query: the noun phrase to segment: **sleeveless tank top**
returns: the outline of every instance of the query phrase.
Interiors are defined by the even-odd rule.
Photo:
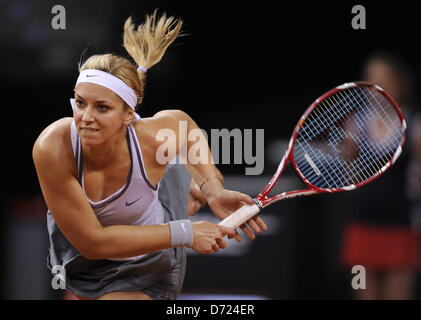
[[[126,138],[131,159],[131,166],[128,178],[125,185],[113,194],[106,198],[99,201],[95,202],[86,197],[101,224],[105,227],[112,225],[151,225],[165,223],[164,211],[158,197],[158,191],[159,185],[155,188],[149,181],[145,169],[141,149],[134,127],[130,124],[127,128]],[[78,179],[84,191],[83,158],[81,150],[82,146],[74,122],[71,123],[71,140],[78,171]],[[135,260],[145,255],[135,256],[136,257],[107,259],[117,261],[126,261]]]

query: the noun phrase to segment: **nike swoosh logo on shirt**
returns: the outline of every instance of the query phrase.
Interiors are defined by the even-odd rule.
[[[144,196],[139,197],[139,198],[135,200],[130,202],[128,201],[125,202],[126,206],[130,206],[142,198]]]

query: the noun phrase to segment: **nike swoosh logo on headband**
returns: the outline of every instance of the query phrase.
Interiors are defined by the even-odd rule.
[[[127,201],[125,203],[127,207],[130,206],[142,198],[144,196],[142,196],[137,199],[131,202]]]
[[[86,75],[86,77],[97,77],[99,75]]]

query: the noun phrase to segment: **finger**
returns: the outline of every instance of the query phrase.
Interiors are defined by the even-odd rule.
[[[229,234],[228,239],[233,239],[234,237],[236,241],[240,243],[242,240],[241,236],[238,234],[237,229],[235,232],[235,235],[230,235]]]
[[[241,242],[241,238],[239,234],[234,234],[236,235],[230,236],[232,235],[228,236],[228,239],[234,239],[238,241],[239,242]]]
[[[213,252],[217,252],[219,250],[219,246],[216,242],[216,241],[212,243],[212,248]]]
[[[260,228],[258,224],[254,221],[256,220],[251,219],[247,221],[248,226],[252,228],[252,229],[255,233],[259,233],[260,232]]]
[[[236,229],[235,231],[235,235],[228,235],[228,239],[236,238],[235,239],[236,241],[240,243],[242,240],[242,239],[238,232],[237,231]]]
[[[236,195],[238,200],[242,201],[248,204],[252,204],[256,203],[254,201],[249,195],[241,193],[242,192],[237,192]]]
[[[220,239],[218,239],[216,240],[219,247],[220,248],[224,249],[225,247],[226,249],[226,243],[224,239],[222,238]]]
[[[259,215],[256,215],[256,216],[252,218],[259,226],[263,231],[266,231],[268,228],[264,221],[263,220]]]
[[[224,235],[229,235],[227,236],[231,235],[234,236],[236,232],[235,229],[223,226],[218,225],[219,229]]]
[[[240,228],[246,235],[248,237],[252,240],[256,239],[255,238],[255,237],[254,233],[247,227],[248,226],[244,224],[240,226]]]

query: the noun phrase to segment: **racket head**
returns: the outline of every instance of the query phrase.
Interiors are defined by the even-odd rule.
[[[295,128],[288,149],[288,158],[296,172],[308,187],[321,193],[349,191],[369,183],[383,174],[390,168],[400,155],[406,138],[406,123],[402,113],[398,106],[391,96],[380,87],[367,82],[350,82],[337,87],[327,92],[312,103],[300,119]]]

